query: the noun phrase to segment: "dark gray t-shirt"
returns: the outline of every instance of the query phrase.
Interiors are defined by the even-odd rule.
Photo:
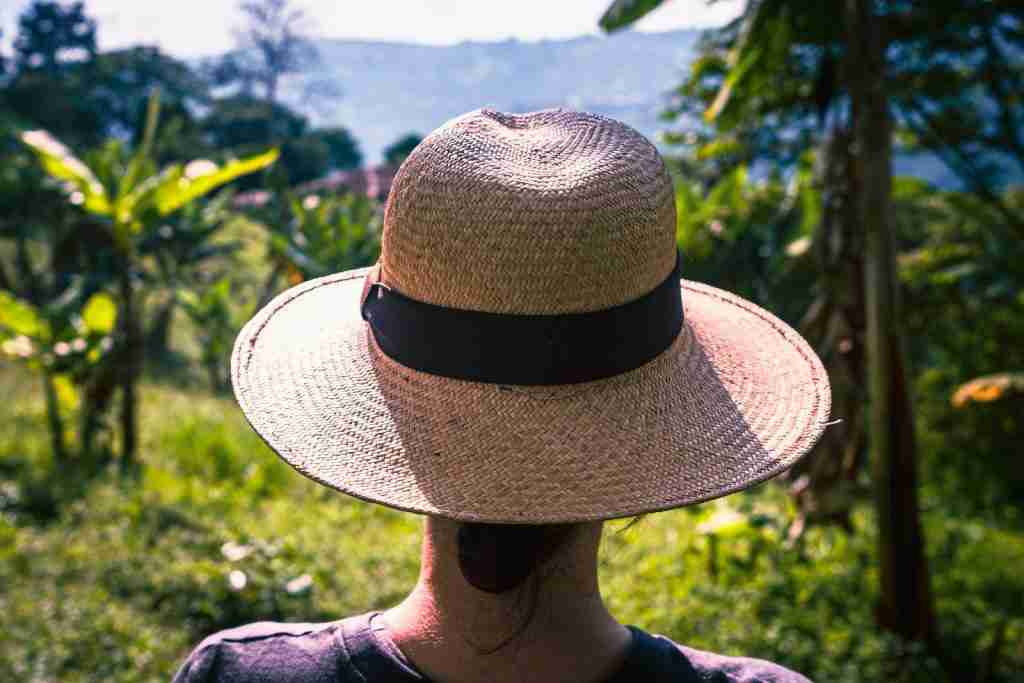
[[[428,679],[416,670],[391,640],[378,611],[338,621],[319,624],[260,622],[221,632],[207,638],[194,650],[173,679],[173,683],[429,683]],[[654,636],[634,627],[629,627],[634,637],[623,667],[605,683],[661,682],[670,683],[810,683],[805,677],[772,663],[756,659],[724,656],[688,648],[661,636]]]

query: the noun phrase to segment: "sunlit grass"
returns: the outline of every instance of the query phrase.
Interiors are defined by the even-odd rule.
[[[63,501],[54,520],[29,519],[10,511],[0,517],[0,634],[0,680],[121,681],[167,680],[190,647],[212,630],[257,620],[321,621],[395,604],[412,586],[418,569],[419,518],[355,500],[306,481],[273,454],[251,430],[232,398],[157,382],[143,385],[141,455],[145,465],[139,477],[123,479],[114,471],[96,478],[76,499]],[[670,636],[695,647],[776,660],[822,681],[872,681],[884,676],[880,665],[893,646],[874,629],[874,533],[867,502],[854,511],[854,536],[832,528],[811,528],[797,548],[782,542],[791,504],[782,487],[771,485],[695,508],[648,515],[626,529],[626,520],[608,523],[601,561],[603,591],[613,612],[622,620]],[[948,631],[983,640],[1000,614],[1010,615],[1008,637],[1021,638],[1024,624],[1012,596],[1024,594],[1024,581],[1012,567],[1024,566],[1024,537],[946,516],[935,510],[926,516],[941,621]],[[10,500],[50,464],[37,387],[22,371],[6,368],[0,371],[0,389],[17,399],[0,404],[0,490]],[[763,523],[714,525],[728,511],[756,512]],[[934,664],[921,659],[918,672],[925,681]],[[231,572],[244,574],[244,587],[231,586]]]

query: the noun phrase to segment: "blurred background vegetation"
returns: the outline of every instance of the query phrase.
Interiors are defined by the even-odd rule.
[[[701,648],[773,659],[820,681],[1024,681],[1024,244],[1024,8],[1007,0],[749,1],[739,19],[704,33],[697,58],[665,105],[663,143],[677,185],[678,235],[688,277],[731,289],[775,311],[809,337],[830,370],[836,420],[814,452],[779,481],[721,501],[648,517],[634,526],[612,523],[602,557],[603,589],[619,618]],[[0,413],[0,679],[16,681],[167,681],[189,648],[211,631],[255,620],[324,621],[395,603],[412,584],[417,572],[418,519],[342,497],[295,476],[251,432],[229,395],[227,360],[236,332],[255,310],[288,285],[376,260],[387,184],[419,138],[411,133],[387,148],[383,167],[363,168],[357,141],[343,128],[317,128],[279,100],[281,79],[318,57],[294,7],[284,0],[242,2],[238,50],[191,65],[150,46],[99,52],[96,21],[78,4],[35,1],[22,13],[10,51],[0,57],[0,385],[7,398]],[[947,187],[892,173],[893,160],[938,159],[957,181]],[[664,3],[655,0],[615,0],[600,23],[607,32],[621,30]]]

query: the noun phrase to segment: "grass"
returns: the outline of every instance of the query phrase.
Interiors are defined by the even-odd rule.
[[[198,385],[151,382],[143,387],[141,449],[145,465],[137,480],[104,473],[60,500],[51,519],[25,514],[27,500],[60,479],[49,458],[40,395],[32,379],[14,368],[0,368],[0,391],[17,399],[0,405],[0,643],[0,681],[167,681],[192,646],[211,631],[255,620],[322,621],[394,604],[414,583],[418,567],[419,518],[344,497],[305,480],[277,458],[250,429],[231,398],[210,395]],[[887,661],[898,655],[914,661],[912,680],[935,680],[935,663],[914,650],[908,651],[879,634],[873,626],[874,536],[869,507],[858,507],[852,536],[831,528],[812,528],[799,548],[786,548],[782,540],[791,509],[782,488],[771,485],[699,507],[649,516],[627,529],[622,521],[608,524],[601,562],[603,589],[617,617],[700,648],[772,659],[822,681],[884,681]],[[1012,568],[1024,566],[1024,536],[949,516],[935,508],[925,515],[941,621],[948,637],[966,652],[984,652],[1001,618],[1007,621],[1006,643],[1024,641],[1024,579]],[[1007,645],[992,680],[1009,681],[1024,667],[1024,653]],[[228,581],[233,571],[245,574],[244,588]]]

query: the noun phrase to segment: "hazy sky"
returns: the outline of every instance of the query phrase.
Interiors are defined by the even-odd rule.
[[[298,0],[294,4],[305,9],[310,31],[318,36],[447,44],[468,40],[498,40],[513,37],[523,40],[566,37],[597,32],[597,20],[612,0],[360,0],[352,3],[341,0]],[[100,48],[107,49],[141,43],[158,44],[166,51],[181,57],[222,52],[232,45],[232,27],[238,24],[235,0],[85,0],[87,12],[98,20]],[[709,7],[705,0],[672,0],[639,23],[637,29],[652,31],[719,25],[736,16],[744,0],[719,0]],[[0,24],[4,31],[4,43],[8,44],[15,30],[17,16],[30,3],[26,0],[0,0]]]

